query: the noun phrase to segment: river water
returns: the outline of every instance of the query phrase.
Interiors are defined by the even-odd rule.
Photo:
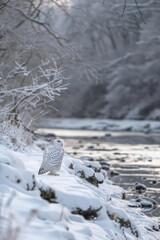
[[[54,129],[39,129],[40,132],[44,132],[46,134],[54,134],[57,136],[62,137],[65,141],[65,151],[76,158],[87,157],[93,158],[94,160],[106,162],[109,166],[108,176],[113,182],[115,184],[120,186],[126,190],[126,199],[129,200],[138,197],[154,203],[154,208],[143,208],[142,211],[149,216],[156,219],[160,222],[160,152],[160,134],[152,133],[148,134],[128,132],[110,132],[102,131],[80,130]],[[137,193],[136,186],[144,186],[146,187],[145,192]]]

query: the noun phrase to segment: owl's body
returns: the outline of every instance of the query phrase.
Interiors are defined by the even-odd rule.
[[[39,170],[38,174],[43,174],[49,172],[54,175],[58,171],[60,170],[61,164],[63,159],[64,151],[63,146],[64,148],[64,143],[62,139],[60,138],[55,138],[51,143],[49,147],[44,151],[43,160],[43,161]]]

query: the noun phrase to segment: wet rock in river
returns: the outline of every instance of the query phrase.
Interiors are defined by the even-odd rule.
[[[142,208],[152,208],[153,206],[153,204],[149,201],[146,200],[142,198],[136,197],[135,199],[131,199],[129,203],[129,207]]]
[[[136,192],[142,194],[140,193],[144,193],[147,189],[147,187],[143,184],[139,183],[135,183],[135,188]]]
[[[144,147],[144,149],[149,149],[148,145],[147,147]]]
[[[106,133],[105,136],[106,137],[110,137],[113,136],[109,133]]]
[[[99,158],[101,159],[97,159],[100,163],[102,169],[107,171],[111,168],[109,168],[110,164],[106,162],[103,158]]]
[[[143,180],[147,180],[147,177],[142,177]]]
[[[92,161],[94,160],[94,158],[89,156],[84,156],[80,157],[81,160],[85,160]]]
[[[114,155],[120,155],[122,153],[118,152],[114,152]]]
[[[97,161],[99,161],[101,165],[106,164],[109,166],[111,165],[103,158],[98,158]]]
[[[113,160],[122,161],[120,162],[125,162],[126,160],[122,157],[118,157],[120,158],[116,158]]]
[[[123,158],[118,159],[122,162],[123,162],[127,161]]]
[[[98,139],[98,137],[97,136],[93,136],[92,139]]]
[[[151,211],[154,209],[156,209],[158,207],[158,203],[154,200],[150,198],[144,198],[146,197],[141,198],[137,196],[135,199],[131,199],[129,203],[129,207],[140,208],[144,210],[144,212]]]
[[[111,170],[109,174],[110,176],[111,177],[118,176],[119,174],[117,171],[113,170],[112,171]]]
[[[127,131],[132,131],[132,127],[128,127],[124,129]]]
[[[95,147],[92,145],[87,147],[89,148],[87,149],[93,149]]]
[[[152,183],[153,184],[157,184],[157,181],[156,180],[152,180],[151,184]]]
[[[108,165],[107,164],[103,164],[102,166],[101,164],[101,168],[106,171],[108,171],[110,169]]]

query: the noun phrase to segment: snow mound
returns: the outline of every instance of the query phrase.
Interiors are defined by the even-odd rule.
[[[22,161],[21,162],[21,157],[23,157],[23,154],[15,152],[12,152],[14,151],[8,149],[8,150],[2,152],[0,158],[0,182],[14,187],[15,188],[19,187],[19,186],[26,190],[34,190],[35,186],[36,188],[36,184],[35,175],[30,171],[26,170],[24,165]]]

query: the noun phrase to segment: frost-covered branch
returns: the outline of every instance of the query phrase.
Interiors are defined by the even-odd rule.
[[[0,82],[1,86],[0,93],[0,101],[2,106],[0,110],[1,120],[3,122],[9,121],[15,125],[20,126],[25,130],[30,127],[31,123],[34,119],[37,114],[40,116],[43,114],[48,113],[48,109],[52,107],[53,101],[55,100],[55,96],[60,96],[61,92],[67,88],[67,84],[64,82],[66,79],[63,75],[64,71],[64,67],[58,67],[53,58],[52,61],[48,61],[43,62],[38,66],[33,69],[29,70],[21,64],[17,62],[15,68],[4,77]],[[16,79],[20,79],[24,77],[28,80],[24,81],[27,83],[23,86],[21,84],[21,80],[18,87],[12,84]],[[25,126],[25,124],[29,119],[29,118],[33,120],[28,124]]]

